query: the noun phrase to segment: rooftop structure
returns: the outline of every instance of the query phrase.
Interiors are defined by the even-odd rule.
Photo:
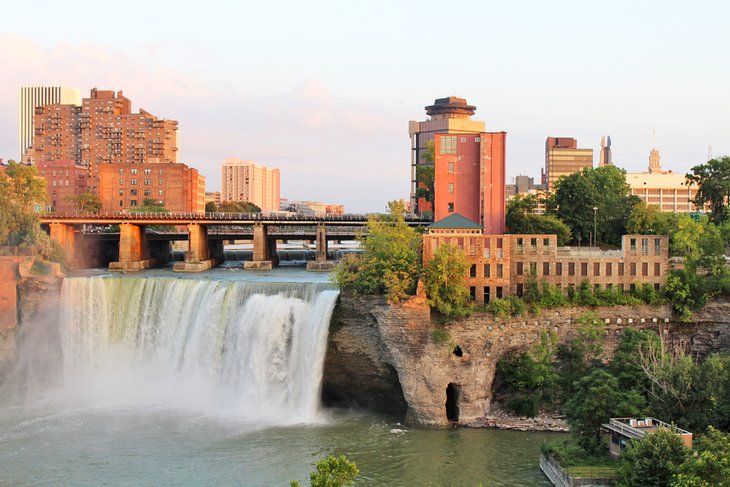
[[[692,448],[693,434],[690,432],[648,416],[647,418],[611,418],[608,423],[602,424],[603,429],[608,433],[610,437],[609,450],[612,456],[618,457],[622,450],[627,446],[629,441],[643,439],[647,434],[660,429],[664,429],[669,430],[675,433],[680,437],[687,448]]]

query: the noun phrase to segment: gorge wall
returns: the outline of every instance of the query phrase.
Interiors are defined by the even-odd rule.
[[[489,413],[492,400],[492,388],[497,362],[502,355],[514,349],[525,349],[538,341],[542,330],[555,332],[562,342],[577,333],[576,320],[588,309],[582,308],[567,308],[542,311],[541,315],[497,319],[486,313],[478,313],[445,326],[451,337],[451,344],[437,343],[430,336],[437,325],[431,318],[428,306],[423,297],[415,297],[402,304],[391,306],[381,297],[370,296],[358,297],[343,293],[332,318],[323,382],[323,397],[326,403],[342,405],[348,404],[389,413],[403,414],[407,423],[431,426],[445,426],[450,424],[447,414],[447,388],[458,405],[458,420],[465,425]],[[684,344],[691,353],[703,356],[714,351],[730,352],[730,301],[720,301],[709,304],[690,324],[673,323],[670,307],[626,306],[599,308],[592,310],[607,324],[606,352],[609,357],[623,329],[629,326],[653,329],[664,334],[671,342]]]

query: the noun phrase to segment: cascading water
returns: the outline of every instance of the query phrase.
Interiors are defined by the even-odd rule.
[[[106,405],[111,407],[160,406],[187,409],[272,424],[311,422],[316,418],[329,322],[338,292],[330,285],[322,283],[280,283],[225,281],[162,277],[125,277],[68,278],[63,283],[61,329],[64,386],[59,390],[66,400],[85,405]]]

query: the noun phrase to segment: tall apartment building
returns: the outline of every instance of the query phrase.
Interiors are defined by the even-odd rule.
[[[435,134],[434,217],[436,221],[457,213],[482,227],[487,234],[503,233],[505,229],[506,187],[505,181],[506,149],[506,132],[487,133],[483,132],[476,134]]]
[[[103,212],[115,212],[133,209],[143,205],[145,199],[152,199],[172,212],[205,213],[205,178],[199,174],[197,170],[181,163],[174,164],[170,163],[150,164],[121,162],[113,164],[100,164],[100,196]]]
[[[19,160],[23,160],[27,150],[32,146],[35,129],[34,121],[35,109],[39,106],[57,104],[81,106],[81,99],[80,90],[64,86],[23,86],[19,88]]]
[[[99,192],[100,166],[105,163],[123,163],[128,164],[152,162],[178,163],[178,121],[161,119],[143,110],[132,114],[130,99],[123,96],[122,91],[99,90],[93,88],[89,97],[82,100],[81,106],[61,103],[43,105],[35,107],[34,124],[33,155],[35,163],[67,158],[89,168],[92,191]]]
[[[222,186],[221,197],[222,201],[243,201],[255,204],[264,212],[273,211],[278,211],[280,206],[280,169],[269,168],[255,164],[253,161],[236,158],[227,158],[222,166]]]
[[[417,183],[416,178],[416,170],[417,166],[424,164],[423,153],[426,148],[426,142],[434,140],[437,133],[444,134],[458,133],[463,134],[477,134],[485,132],[486,127],[485,122],[470,119],[476,110],[475,106],[468,105],[465,99],[454,97],[436,99],[433,105],[425,107],[426,113],[430,118],[425,121],[409,121],[409,134],[411,142],[411,188],[410,195],[412,211],[417,212],[429,211],[433,210],[425,200],[416,198]]]
[[[580,171],[585,168],[593,168],[593,150],[577,148],[577,142],[575,138],[557,137],[548,137],[546,141],[545,152],[545,166],[543,174],[543,183],[548,191],[553,191],[555,188],[555,182],[562,176],[566,176]]]

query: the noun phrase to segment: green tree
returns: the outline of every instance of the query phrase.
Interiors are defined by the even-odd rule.
[[[416,166],[416,183],[417,181],[416,197],[425,199],[427,203],[434,204],[434,190],[435,174],[434,170],[435,154],[435,145],[433,140],[426,141],[425,148],[421,154],[421,163]]]
[[[593,369],[589,374],[577,381],[574,387],[575,391],[565,404],[565,414],[573,432],[577,437],[579,445],[588,451],[593,452],[600,451],[606,447],[601,438],[601,424],[607,422],[611,417],[634,416],[641,414],[644,407],[644,398],[634,390],[623,391],[619,388],[617,379],[607,372],[601,369]]]
[[[537,196],[529,194],[524,196],[518,195],[513,198],[507,203],[506,218],[506,225],[509,233],[518,234],[554,234],[558,236],[558,245],[564,245],[570,241],[571,233],[570,228],[562,221],[555,216],[534,214],[540,204]]]
[[[676,470],[671,482],[671,487],[730,487],[730,435],[722,433],[713,427],[709,427],[705,435],[699,436],[694,443],[695,450]]]
[[[220,206],[218,206],[217,211],[224,213],[260,213],[261,209],[256,205],[252,203],[248,202],[244,202],[226,201],[227,202],[222,202]]]
[[[142,205],[137,207],[134,207],[129,210],[130,213],[170,213],[164,206],[161,200],[156,200],[153,198],[145,198]]]
[[[99,198],[95,194],[90,191],[87,191],[83,193],[74,195],[70,195],[65,198],[66,201],[73,203],[75,209],[80,212],[98,213],[102,209],[102,204]]]
[[[669,235],[671,238],[677,229],[677,213],[662,212],[657,205],[648,205],[644,202],[640,200],[632,209],[629,215],[626,226],[626,231],[628,234],[645,235]]]
[[[692,168],[690,173],[686,175],[687,182],[698,187],[694,203],[697,207],[704,208],[706,204],[711,208],[713,221],[722,222],[728,218],[727,204],[730,197],[730,157],[724,155],[724,157],[713,159],[704,164],[697,165]]]
[[[332,278],[343,288],[361,294],[386,294],[390,302],[399,302],[407,296],[415,293],[417,281],[420,271],[419,255],[420,235],[405,222],[405,204],[402,200],[388,203],[388,214],[371,216],[367,225],[367,234],[358,238],[363,248],[363,253],[343,259],[336,267]]]
[[[343,455],[337,456],[331,455],[326,458],[318,462],[314,471],[310,473],[310,481],[311,487],[341,487],[353,485],[356,478],[359,473],[359,470],[356,464]],[[291,487],[298,487],[301,485],[296,481],[291,481]]]
[[[425,291],[428,298],[429,305],[444,315],[451,317],[465,316],[471,313],[471,306],[469,293],[465,285],[467,273],[470,265],[462,250],[448,244],[438,246],[433,257],[424,268],[424,277]]]
[[[617,486],[622,487],[665,487],[669,484],[674,472],[685,460],[689,452],[678,435],[669,429],[659,429],[646,435],[642,440],[632,440],[620,456],[618,472],[620,476]]]
[[[642,393],[650,387],[649,381],[641,367],[641,354],[646,352],[648,348],[659,344],[659,338],[654,332],[647,330],[639,330],[629,327],[622,331],[615,351],[608,369],[618,380],[619,386],[622,390],[635,389]]]
[[[43,237],[36,208],[44,206],[47,201],[45,186],[45,179],[37,177],[36,168],[9,161],[5,171],[5,176],[0,175],[0,245],[24,245],[35,246]]]
[[[597,230],[597,241],[618,246],[622,235],[626,234],[626,225],[632,209],[639,201],[637,197],[630,195],[630,189],[626,181],[624,171],[612,165],[608,165],[592,169],[585,169],[581,172],[561,177],[556,183],[556,188],[549,206],[553,208],[550,212],[570,227],[574,240],[585,243],[593,232],[595,226]],[[594,206],[597,210],[594,214]]]
[[[214,201],[210,201],[205,204],[205,212],[208,213],[214,213],[218,212],[218,208]]]

